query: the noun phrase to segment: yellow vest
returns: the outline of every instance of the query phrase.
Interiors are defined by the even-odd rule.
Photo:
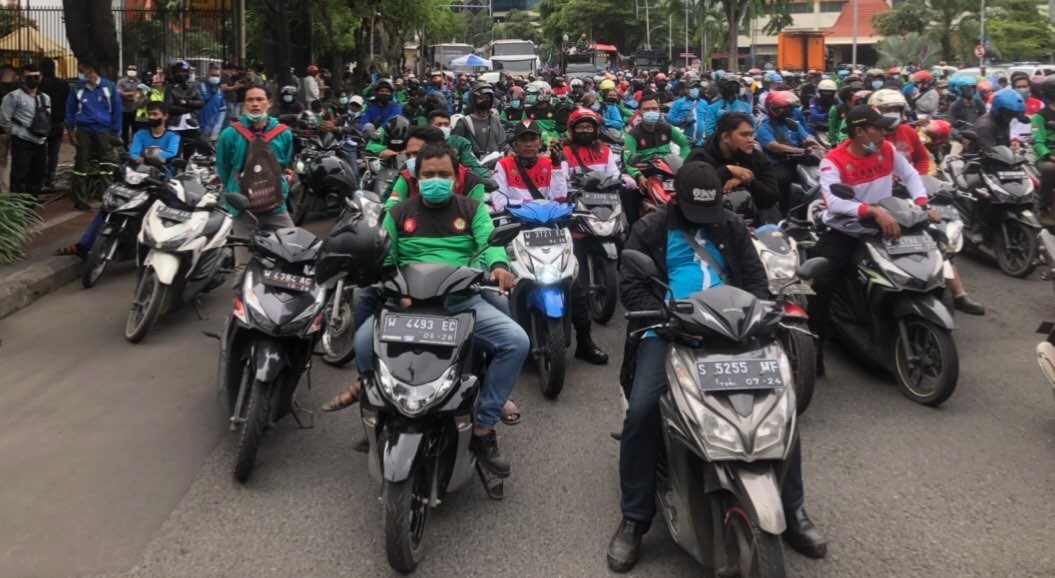
[[[164,93],[157,90],[151,90],[148,96],[148,102],[164,102]],[[147,118],[148,110],[146,105],[145,105],[136,111],[135,117],[137,121],[145,120]]]

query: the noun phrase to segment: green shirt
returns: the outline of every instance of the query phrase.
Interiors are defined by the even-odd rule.
[[[420,195],[397,205],[386,214],[382,225],[392,240],[390,251],[384,266],[402,266],[418,263],[431,263],[465,267],[472,266],[471,259],[477,251],[487,246],[483,253],[483,262],[491,269],[498,265],[509,267],[505,247],[488,247],[488,240],[494,228],[489,212],[484,204],[459,195],[454,196],[450,203],[442,207],[427,207]]]
[[[1046,120],[1042,112],[1038,112],[1031,117],[1031,130],[1034,142],[1033,147],[1037,163],[1050,159],[1055,149],[1055,131],[1048,129]]]
[[[638,150],[637,145],[637,140],[629,131],[624,137],[623,161],[627,174],[636,179],[640,177],[641,173],[636,167],[629,163],[629,159],[635,155],[639,155],[640,162],[647,162],[657,158],[663,158],[669,155],[672,151],[671,143],[665,143],[660,146]],[[671,142],[675,143],[680,146],[679,157],[684,161],[691,152],[691,144],[679,128],[671,127]]]
[[[482,178],[492,178],[492,173],[480,163],[473,153],[473,148],[471,143],[467,139],[452,134],[447,140],[447,144],[452,148],[458,152],[459,162],[471,170]],[[369,142],[365,147],[367,151],[375,155],[380,155],[383,151],[387,149],[384,129],[382,128],[378,133],[378,138]]]

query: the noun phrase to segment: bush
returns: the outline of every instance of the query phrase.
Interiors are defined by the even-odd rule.
[[[34,230],[34,226],[41,222],[41,218],[34,209],[35,201],[31,195],[16,193],[0,193],[0,265],[10,264],[24,258],[30,241],[37,234]]]

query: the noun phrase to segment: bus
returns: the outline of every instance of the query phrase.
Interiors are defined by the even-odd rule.
[[[535,53],[535,46],[531,41],[511,39],[493,41],[490,45],[489,52],[494,71],[504,71],[509,74],[517,74],[522,75],[537,74],[541,63]]]
[[[446,43],[429,46],[427,60],[433,70],[449,70],[458,73],[472,73],[474,68],[466,66],[450,66],[450,61],[467,55],[473,53],[474,49],[470,44]]]

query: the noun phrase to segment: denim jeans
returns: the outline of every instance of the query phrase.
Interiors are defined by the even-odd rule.
[[[353,306],[354,306],[353,325],[354,330],[357,331],[367,320],[372,318],[380,303],[381,299],[379,292],[375,287],[356,288],[352,286],[344,288],[346,291],[354,289]]]
[[[479,399],[475,426],[482,429],[493,430],[501,418],[504,405],[515,386],[523,364],[529,353],[530,346],[527,334],[518,324],[477,295],[448,306],[449,313],[459,313],[474,309],[476,314],[476,324],[473,336],[475,346],[490,355],[491,362],[484,379]],[[356,360],[360,373],[371,370],[375,368],[373,345],[374,322],[372,316],[357,330],[355,338]]]
[[[628,411],[624,422],[620,450],[620,482],[622,494],[621,505],[623,516],[638,521],[651,521],[656,512],[655,497],[656,471],[659,457],[664,451],[660,419],[659,400],[668,390],[665,366],[668,344],[665,340],[658,338],[647,338],[641,341]],[[785,512],[789,514],[803,506],[804,494],[802,479],[800,443],[796,444],[789,457],[789,467],[782,489],[782,500]]]
[[[102,211],[98,211],[95,216],[82,236],[79,243],[85,251],[91,250],[105,222],[106,213]]]

